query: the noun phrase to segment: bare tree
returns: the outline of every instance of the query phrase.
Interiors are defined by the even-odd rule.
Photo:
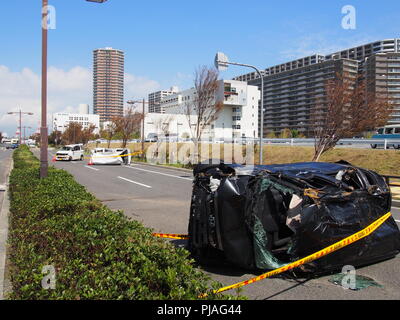
[[[129,107],[125,115],[121,117],[115,118],[113,122],[115,122],[116,128],[116,133],[120,134],[122,139],[122,143],[121,148],[125,148],[129,139],[131,138],[134,133],[140,132],[140,126],[143,119],[143,113],[134,112],[133,108]]]
[[[195,92],[193,100],[186,103],[184,107],[184,111],[188,120],[192,135],[192,139],[194,143],[194,153],[193,157],[195,162],[199,162],[199,157],[198,146],[205,129],[209,127],[209,133],[211,126],[217,119],[223,107],[223,101],[217,101],[217,92],[219,87],[218,76],[218,72],[215,68],[210,68],[206,66],[201,66],[195,72],[195,78],[194,80]]]
[[[313,123],[314,135],[314,154],[313,161],[319,161],[321,155],[334,147],[340,139],[354,136],[366,130],[373,129],[386,123],[389,116],[392,111],[392,105],[387,95],[383,95],[373,91],[368,90],[365,79],[350,76],[347,74],[337,74],[335,79],[327,81],[325,87],[325,96],[323,100],[317,102],[311,111],[311,119]]]

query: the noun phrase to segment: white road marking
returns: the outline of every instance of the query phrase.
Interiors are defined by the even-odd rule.
[[[134,184],[136,184],[147,188],[151,188],[153,187],[137,182],[133,181],[123,177],[118,176],[118,178]]]
[[[131,169],[133,169],[138,170],[146,172],[153,173],[170,177],[186,180],[193,181],[193,179],[185,177],[182,177],[170,174],[164,173],[159,172],[150,170],[143,169],[129,166],[124,166]]]
[[[99,171],[99,169],[93,167],[87,166],[85,166],[86,168],[91,169],[97,171]]]
[[[392,206],[392,209],[396,209],[400,210],[400,208],[398,207],[396,207]]]

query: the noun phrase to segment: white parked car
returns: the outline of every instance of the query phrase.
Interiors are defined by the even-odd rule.
[[[55,159],[58,161],[61,160],[73,161],[74,160],[83,160],[84,158],[84,154],[83,145],[81,144],[77,144],[73,145],[67,145],[58,151],[57,151]]]
[[[117,148],[113,149],[105,148],[96,148],[92,151],[89,164],[96,165],[123,165],[121,164],[129,165],[131,162],[131,153],[130,149],[124,148]]]

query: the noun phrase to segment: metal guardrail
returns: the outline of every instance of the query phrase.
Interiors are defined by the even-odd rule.
[[[355,144],[372,145],[383,146],[386,150],[389,146],[393,145],[400,145],[400,139],[367,139],[356,138],[352,139],[342,139],[338,141],[337,145],[350,145]],[[315,139],[311,138],[299,138],[285,139],[273,138],[269,139],[267,138],[262,139],[265,143],[280,144],[289,144],[293,146],[300,143],[305,144],[314,144]]]
[[[338,141],[337,145],[372,145],[383,146],[384,149],[387,149],[394,144],[400,146],[400,139],[367,139],[356,138],[352,139],[342,139]],[[263,142],[267,144],[284,144],[293,146],[297,144],[306,144],[313,145],[315,142],[315,138],[264,138]],[[200,143],[242,143],[258,143],[260,139],[256,138],[245,138],[241,139],[234,139],[232,142],[232,139],[219,140],[215,140],[202,139]],[[190,139],[180,139],[176,141],[176,139],[170,139],[164,138],[158,140],[161,142],[189,142],[193,141]],[[121,142],[120,140],[113,140],[112,143],[116,143]],[[95,141],[91,141],[88,143],[95,143]]]

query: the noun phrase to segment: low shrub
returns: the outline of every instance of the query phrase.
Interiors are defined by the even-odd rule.
[[[208,299],[229,299],[238,297],[212,294],[212,290],[221,286],[193,266],[193,262],[185,249],[176,247],[164,240],[152,237],[152,231],[136,221],[128,219],[122,212],[114,212],[104,206],[82,186],[77,183],[68,172],[50,167],[47,179],[38,179],[39,162],[26,147],[22,146],[14,152],[14,168],[10,177],[11,213],[9,239],[10,247],[10,274],[13,290],[8,298],[15,299],[195,299],[202,293],[208,292]],[[55,267],[56,289],[43,289],[42,284],[43,275],[42,268],[49,265]]]

